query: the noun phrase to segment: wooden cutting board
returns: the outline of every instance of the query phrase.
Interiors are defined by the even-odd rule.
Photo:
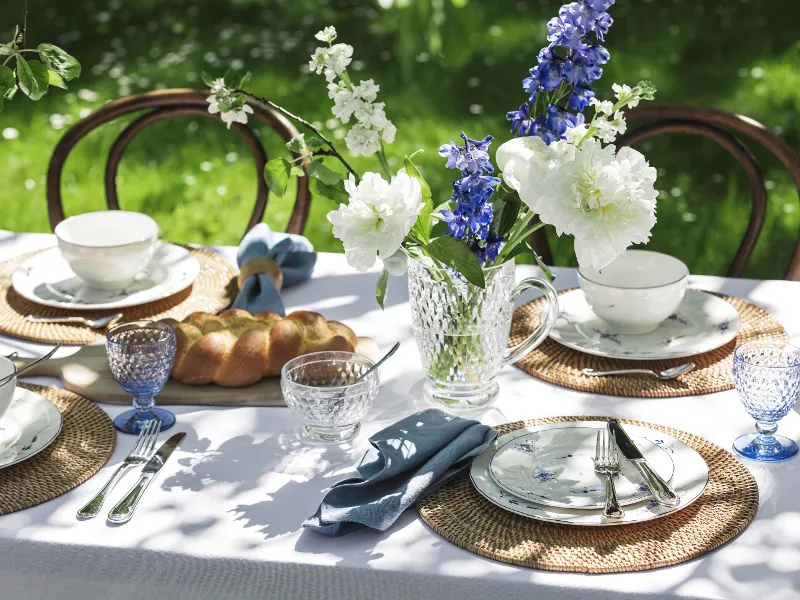
[[[86,345],[69,357],[45,361],[28,372],[25,376],[51,376],[60,378],[67,390],[101,403],[130,405],[132,401],[130,396],[122,390],[112,376],[107,361],[104,343]],[[270,377],[248,387],[228,388],[212,384],[191,386],[170,379],[157,397],[157,404],[164,405],[256,406],[285,406],[281,390],[279,377]],[[371,338],[360,338],[356,352],[375,360],[378,354],[378,347]],[[34,359],[14,359],[17,369],[27,364]]]

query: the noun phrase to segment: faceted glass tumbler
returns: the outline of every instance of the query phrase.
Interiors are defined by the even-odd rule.
[[[123,413],[114,420],[115,427],[122,432],[138,435],[144,423],[151,418],[161,422],[161,431],[168,429],[175,423],[175,415],[169,411],[155,406],[155,396],[162,390],[168,379],[173,366],[176,350],[175,332],[170,325],[151,321],[138,321],[119,325],[113,328],[107,333],[106,340],[107,357],[112,374],[123,390],[133,396],[133,409]]]
[[[328,351],[307,354],[291,360],[282,368],[281,377],[282,392],[287,404],[302,420],[305,434],[316,440],[335,443],[348,441],[356,436],[360,429],[360,422],[372,406],[377,395],[380,385],[378,369],[373,370],[362,381],[354,382],[365,373],[375,364],[369,358],[342,351]]]
[[[800,348],[779,342],[749,342],[738,347],[734,352],[733,373],[735,387],[746,410],[756,421],[757,433],[742,435],[734,441],[734,448],[740,455],[753,460],[771,462],[786,460],[798,453],[798,446],[795,441],[775,434],[779,422],[795,405],[800,395]]]
[[[498,396],[499,386],[495,379],[501,367],[519,360],[542,342],[550,332],[558,316],[558,297],[552,286],[545,279],[529,278],[515,286],[515,268],[513,260],[484,270],[486,288],[480,288],[468,282],[453,270],[429,268],[413,260],[409,266],[409,293],[414,334],[426,376],[423,393],[429,402],[446,406],[451,409],[480,407],[491,404]],[[548,309],[538,328],[516,347],[507,347],[516,297],[529,288],[538,289],[545,294]]]

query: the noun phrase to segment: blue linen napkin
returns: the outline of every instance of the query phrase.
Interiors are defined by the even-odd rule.
[[[283,287],[287,288],[302,282],[310,278],[317,260],[317,256],[312,245],[305,237],[293,234],[274,232],[264,223],[260,223],[247,233],[240,244],[237,255],[237,261],[240,268],[249,259],[255,257],[267,257],[275,261],[281,268],[283,275]],[[245,281],[232,306],[256,314],[263,311],[272,311],[285,317],[285,310],[280,293],[271,277],[265,274],[258,274],[250,277]]]
[[[360,476],[338,482],[328,491],[316,513],[304,522],[303,526],[328,536],[340,536],[365,526],[382,531],[390,527],[403,511],[425,494],[430,493],[469,466],[473,458],[485,450],[498,434],[495,430],[476,421],[453,416],[436,409],[428,409],[412,415],[374,434],[369,440],[373,448],[367,451],[357,468]]]

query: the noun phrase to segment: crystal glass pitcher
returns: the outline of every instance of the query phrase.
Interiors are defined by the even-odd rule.
[[[470,408],[488,405],[496,400],[500,388],[495,378],[501,368],[520,359],[540,344],[550,332],[558,316],[558,299],[555,289],[542,278],[527,278],[515,286],[515,266],[513,260],[484,270],[486,285],[484,289],[472,285],[455,272],[445,269],[429,268],[412,260],[409,267],[409,293],[414,334],[427,378],[423,391],[426,400],[452,408]],[[530,288],[538,289],[545,294],[547,307],[539,327],[520,344],[512,348],[507,347],[515,300],[521,293]]]

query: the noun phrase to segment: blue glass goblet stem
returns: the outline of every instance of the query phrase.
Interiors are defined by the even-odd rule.
[[[114,420],[115,427],[124,433],[138,434],[145,422],[150,419],[156,419],[161,422],[161,431],[168,429],[175,423],[175,415],[169,411],[155,406],[155,397],[162,389],[168,380],[174,361],[176,348],[174,329],[167,324],[148,321],[139,321],[120,325],[108,331],[106,347],[109,366],[114,377],[123,389],[133,397],[133,409],[123,413]]]
[[[735,439],[734,451],[747,458],[758,461],[773,462],[785,460],[798,453],[798,445],[795,441],[776,434],[778,423],[794,406],[800,396],[800,348],[778,342],[748,342],[738,347],[734,352],[733,373],[735,387],[746,410],[756,421],[756,433],[747,434]]]

